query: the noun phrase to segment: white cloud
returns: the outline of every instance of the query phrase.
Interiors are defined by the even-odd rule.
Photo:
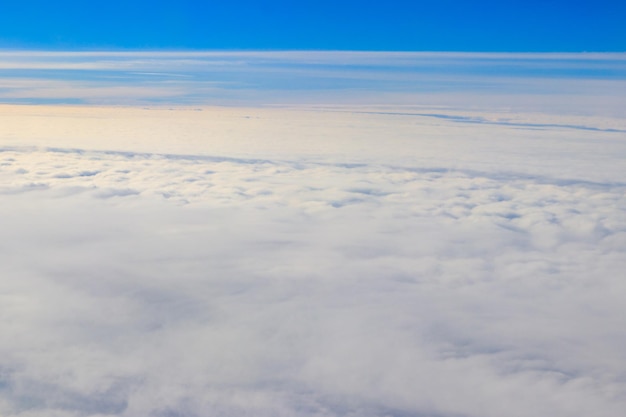
[[[148,110],[138,109],[4,106],[0,160],[0,335],[0,414],[8,416],[205,416],[503,416],[621,416],[626,405],[623,271],[626,267],[625,133],[569,127],[623,128],[617,119],[443,111],[446,116],[473,118],[480,124],[430,116],[442,110],[421,109],[422,116],[354,112],[258,109]],[[545,126],[524,128],[516,122]]]

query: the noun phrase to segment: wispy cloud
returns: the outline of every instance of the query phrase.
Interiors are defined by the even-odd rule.
[[[153,91],[147,92],[143,102],[152,103],[162,89],[174,85],[179,91],[175,97],[164,93],[164,100],[172,104],[231,104],[330,103],[334,102],[380,104],[436,104],[433,100],[447,101],[445,94],[457,93],[457,99],[464,99],[463,108],[482,99],[486,107],[499,107],[503,101],[515,107],[519,97],[525,94],[549,94],[558,101],[560,111],[581,112],[583,96],[595,95],[607,101],[608,105],[596,109],[599,113],[622,108],[626,82],[626,54],[489,54],[445,53],[304,51],[158,52],[70,52],[0,51],[0,80],[7,84],[28,78],[34,83],[65,81],[76,86],[72,91],[59,91],[55,99],[90,103],[111,102],[111,95],[79,94],[80,88],[120,88],[116,100],[119,104],[135,103],[139,98],[134,95],[130,100],[124,95],[124,88],[140,86]],[[40,97],[27,88],[20,90],[14,88],[8,94],[0,92],[0,100],[37,103]],[[542,109],[538,101],[527,108],[541,111],[556,106],[554,101]],[[218,86],[218,90],[202,90],[206,82]],[[436,95],[434,99],[423,95]]]

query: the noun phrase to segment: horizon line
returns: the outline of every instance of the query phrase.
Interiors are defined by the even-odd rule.
[[[0,53],[28,52],[33,53],[104,54],[157,53],[211,54],[266,53],[338,53],[361,54],[385,54],[418,55],[436,54],[461,56],[466,55],[497,55],[522,56],[535,55],[539,56],[556,55],[568,56],[573,55],[626,55],[626,51],[537,51],[488,51],[438,50],[414,50],[350,49],[301,49],[239,48],[208,48],[204,49],[194,48],[154,48],[150,47],[142,48],[102,48],[98,47],[90,48],[32,48],[4,47],[0,46]]]

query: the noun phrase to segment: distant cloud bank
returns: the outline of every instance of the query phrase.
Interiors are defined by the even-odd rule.
[[[510,108],[529,111],[590,112],[622,115],[626,93],[626,54],[593,53],[585,54],[454,53],[293,51],[241,52],[47,52],[0,50],[0,101],[7,103],[236,105],[283,104],[399,104],[442,105],[463,108]]]

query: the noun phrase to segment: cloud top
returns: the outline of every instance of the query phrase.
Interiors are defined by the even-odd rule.
[[[0,335],[0,414],[7,416],[304,416],[441,416],[497,417],[502,415],[571,417],[581,415],[621,417],[626,406],[626,340],[623,329],[626,257],[625,144],[623,131],[573,129],[560,116],[516,114],[517,122],[498,123],[495,113],[444,113],[427,110],[421,116],[374,108],[332,111],[246,108],[189,110],[5,106],[1,133],[7,145],[0,149]],[[601,126],[605,119],[581,118],[589,126]]]

